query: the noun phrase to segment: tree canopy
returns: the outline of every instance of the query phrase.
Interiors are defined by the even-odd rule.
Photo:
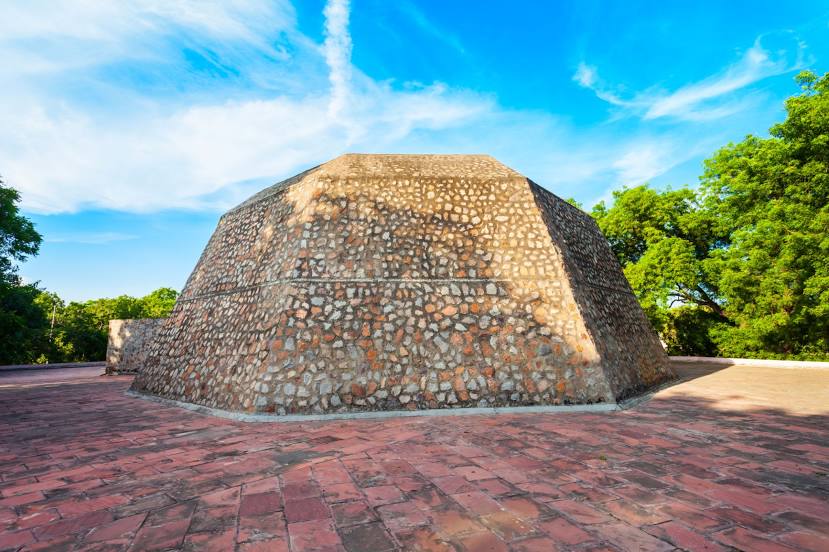
[[[20,200],[19,192],[12,188],[4,186],[0,177],[0,281],[5,282],[17,283],[17,263],[23,261],[28,257],[37,254],[43,237],[36,231],[32,222],[20,214],[18,204]]]
[[[787,120],[772,127],[768,138],[749,136],[739,143],[726,145],[706,161],[698,189],[655,190],[646,185],[615,191],[612,208],[600,202],[591,212],[607,237],[644,309],[671,349],[678,353],[735,356],[779,356],[829,359],[829,76],[804,72],[796,77],[802,92],[786,100]]]

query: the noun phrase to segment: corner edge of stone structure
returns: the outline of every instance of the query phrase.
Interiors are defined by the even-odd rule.
[[[655,331],[647,319],[606,238],[593,217],[528,178],[533,193],[541,200],[537,204],[550,232],[554,234],[552,242],[558,246],[565,258],[563,265],[583,320],[594,345],[612,397],[617,403],[645,394],[651,390],[676,378],[667,355]]]

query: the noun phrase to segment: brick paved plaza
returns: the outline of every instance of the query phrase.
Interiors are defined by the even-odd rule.
[[[829,371],[731,367],[664,390],[648,402],[624,412],[529,414],[261,424],[234,422],[126,396],[131,377],[98,377],[99,368],[0,374],[0,550],[215,550],[219,551],[404,550],[533,551],[586,550],[829,550]]]

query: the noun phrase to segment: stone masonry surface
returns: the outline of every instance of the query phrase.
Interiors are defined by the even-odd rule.
[[[122,320],[110,320],[107,351],[107,374],[122,373],[136,373],[145,363],[151,342],[164,319],[126,319]]]
[[[489,156],[468,155],[345,155],[263,191],[223,216],[168,319],[164,323],[132,388],[137,391],[226,410],[286,414],[429,408],[612,403],[672,378],[665,355],[599,229],[589,216]]]
[[[542,552],[711,551],[829,551],[829,371],[783,370],[731,367],[660,392],[652,400],[625,412],[442,417],[265,424],[238,423],[124,395],[131,377],[78,377],[88,369],[0,374],[0,551],[162,551],[272,552],[487,551]]]

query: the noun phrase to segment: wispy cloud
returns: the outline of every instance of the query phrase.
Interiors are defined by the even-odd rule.
[[[428,35],[431,39],[436,40],[448,46],[460,54],[465,54],[466,50],[459,38],[450,32],[438,26],[434,23],[416,6],[408,0],[397,2],[396,5],[416,26],[419,30]]]
[[[350,90],[352,71],[351,59],[352,43],[350,34],[348,30],[350,10],[349,0],[330,0],[324,9],[325,23],[325,39],[323,47],[325,57],[329,70],[329,78],[331,85],[331,90],[329,108],[329,114],[334,117],[338,116],[346,106]]]
[[[751,99],[745,95],[735,98],[735,94],[762,80],[802,68],[805,54],[805,45],[792,35],[788,50],[769,51],[763,47],[762,37],[758,37],[754,43],[738,60],[721,71],[700,81],[682,86],[672,92],[650,88],[627,98],[600,78],[597,68],[583,62],[579,64],[573,78],[580,86],[591,90],[601,99],[645,120],[664,118],[698,121],[719,119],[751,106]]]

